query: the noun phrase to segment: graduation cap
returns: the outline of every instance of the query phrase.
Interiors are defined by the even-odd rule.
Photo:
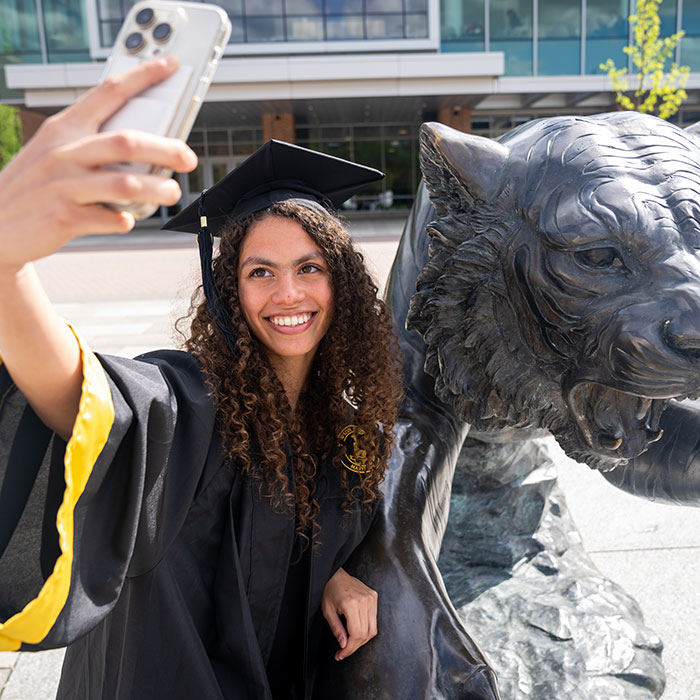
[[[208,307],[232,354],[237,355],[235,333],[230,322],[230,316],[221,299],[213,279],[212,264],[213,236],[219,236],[230,221],[243,218],[279,202],[291,200],[315,210],[332,211],[365,186],[384,177],[380,171],[339,158],[280,141],[270,140],[213,186],[203,192],[198,199],[164,224],[161,229],[197,233],[204,291]]]

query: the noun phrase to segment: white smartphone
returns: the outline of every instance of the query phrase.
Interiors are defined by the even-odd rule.
[[[144,61],[174,53],[179,58],[179,68],[171,77],[137,95],[102,125],[101,131],[128,129],[138,129],[169,137],[187,139],[231,33],[231,23],[223,8],[210,4],[161,0],[143,0],[132,7],[124,21],[115,42],[101,79],[124,72]],[[156,211],[158,205],[124,202],[107,205],[115,209],[128,211],[138,218],[148,217]],[[131,172],[169,175],[171,171],[144,163],[120,163],[110,167]]]

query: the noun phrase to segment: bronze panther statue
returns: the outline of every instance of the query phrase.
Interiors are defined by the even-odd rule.
[[[533,121],[493,141],[457,132],[436,123],[422,126],[421,164],[432,204],[422,189],[410,216],[388,287],[404,353],[407,396],[379,519],[353,565],[361,577],[380,592],[380,637],[323,679],[326,684],[343,675],[344,699],[498,698],[494,675],[465,630],[484,641],[500,675],[505,698],[659,698],[664,685],[660,640],[644,626],[635,601],[596,571],[577,542],[545,448],[537,439],[549,430],[571,457],[603,471],[611,482],[643,496],[694,503],[700,494],[700,468],[695,457],[700,411],[682,400],[700,393],[700,146],[693,136],[665,122],[633,113],[614,113],[591,118],[565,117]],[[449,597],[435,561],[443,543],[441,565],[450,589]],[[454,508],[446,535],[451,490]]]

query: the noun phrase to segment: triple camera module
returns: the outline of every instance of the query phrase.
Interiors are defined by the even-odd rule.
[[[172,33],[172,27],[168,22],[155,23],[156,18],[154,10],[150,8],[144,8],[138,12],[135,19],[138,26],[145,31],[153,27],[151,31],[151,35],[154,41],[159,44],[164,44],[170,37]],[[138,53],[146,44],[146,38],[140,30],[129,34],[125,40],[125,47],[131,53]]]

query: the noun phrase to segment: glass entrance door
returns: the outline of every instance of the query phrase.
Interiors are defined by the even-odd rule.
[[[231,156],[209,157],[201,156],[196,170],[190,173],[186,176],[180,179],[181,187],[186,180],[187,188],[187,193],[183,191],[185,195],[185,200],[187,205],[197,199],[204,188],[208,188],[212,186],[238,165],[245,160],[247,156]]]

